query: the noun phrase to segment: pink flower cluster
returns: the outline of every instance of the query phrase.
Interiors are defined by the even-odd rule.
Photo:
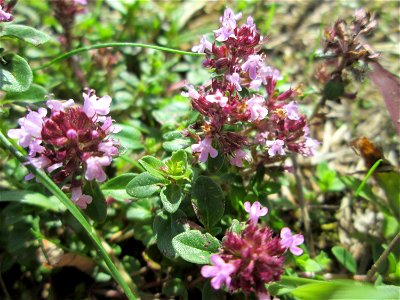
[[[259,299],[269,299],[268,292],[265,287],[266,283],[279,281],[284,269],[283,265],[285,260],[284,255],[288,250],[293,254],[297,256],[302,254],[303,250],[297,246],[302,244],[304,240],[303,236],[299,234],[292,235],[290,229],[286,227],[281,230],[280,238],[274,235],[270,227],[258,226],[258,221],[259,217],[264,216],[268,213],[268,209],[261,206],[259,202],[251,204],[247,201],[244,205],[245,209],[249,214],[249,219],[246,224],[246,228],[242,232],[238,233],[231,231],[227,231],[220,249],[219,253],[211,256],[211,266],[203,266],[201,270],[202,277],[211,278],[211,284],[214,289],[220,289],[224,284],[229,292],[234,292],[240,289],[245,294],[255,293]]]
[[[262,161],[271,162],[284,159],[287,151],[297,152],[307,156],[314,155],[319,143],[310,137],[306,119],[299,111],[294,97],[298,95],[293,88],[280,93],[277,88],[277,82],[280,78],[279,71],[265,64],[265,55],[260,53],[264,40],[257,29],[251,16],[247,18],[247,22],[239,27],[236,22],[243,16],[239,14],[234,14],[231,9],[227,8],[220,20],[221,24],[220,28],[214,31],[215,42],[211,43],[204,35],[199,45],[192,47],[193,51],[206,54],[206,58],[202,65],[213,71],[211,83],[205,86],[201,86],[196,89],[192,86],[188,86],[188,91],[181,94],[191,99],[192,105],[203,117],[201,123],[197,123],[185,133],[197,141],[192,147],[192,151],[199,154],[199,160],[206,163],[208,156],[215,157],[220,153],[231,156],[230,163],[239,167],[243,167],[243,160],[250,160],[249,149],[258,149],[257,153],[252,151],[253,157],[256,153]]]
[[[55,182],[69,188],[72,194],[71,199],[80,207],[84,209],[92,200],[91,196],[83,194],[82,189],[85,180],[96,180],[102,183],[107,177],[102,167],[110,165],[113,157],[119,154],[119,146],[109,135],[120,130],[113,124],[113,120],[109,117],[111,98],[106,96],[100,98],[96,96],[94,90],[88,90],[83,93],[84,102],[83,106],[77,104],[71,99],[67,101],[51,100],[47,101],[47,106],[50,110],[49,117],[47,108],[41,108],[37,111],[32,111],[18,121],[20,128],[8,130],[8,137],[17,139],[20,146],[29,148],[29,163],[36,167],[48,171]],[[25,179],[30,180],[34,176],[30,174]]]

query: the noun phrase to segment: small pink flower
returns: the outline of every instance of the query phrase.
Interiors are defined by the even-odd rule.
[[[41,157],[29,157],[29,162],[35,167],[39,169],[43,169],[51,163],[51,162],[48,158],[44,156],[39,156]]]
[[[303,147],[300,148],[300,153],[301,153],[305,156],[315,156],[317,152],[316,153],[316,148],[319,146],[320,142],[314,139],[307,137]]]
[[[113,125],[113,121],[111,117],[106,117],[106,118],[102,126],[101,127],[102,130],[108,135],[112,133],[117,133],[121,131],[122,130],[121,126],[115,125]]]
[[[221,106],[219,107],[225,107],[228,101],[228,98],[223,95],[218,89],[215,94],[211,94],[206,96],[206,100],[211,103],[217,103]]]
[[[84,102],[83,109],[84,113],[90,118],[93,118],[100,114],[101,116],[106,115],[110,112],[110,105],[112,100],[111,97],[107,95],[100,98],[99,98],[95,95],[93,90],[92,90],[87,93],[83,93]]]
[[[234,85],[237,91],[242,91],[242,88],[240,84],[240,78],[239,74],[235,72],[231,75],[227,75],[227,78],[230,83]]]
[[[258,69],[262,67],[262,63],[263,61],[261,57],[261,55],[250,55],[247,60],[242,66],[242,70],[245,72],[249,71],[249,77],[253,80],[254,80],[258,77],[257,76]]]
[[[54,100],[50,100],[46,101],[46,105],[53,111],[64,111],[66,107],[67,108],[72,106],[75,104],[74,100],[71,99],[67,101]]]
[[[245,211],[249,213],[249,221],[257,224],[259,217],[264,216],[268,213],[268,208],[266,207],[261,207],[261,204],[257,201],[252,204],[254,205],[251,205],[251,203],[247,201],[244,204]]]
[[[261,105],[263,105],[265,101],[263,97],[258,96],[254,96],[246,102],[248,108],[250,112],[250,121],[262,120],[267,116],[268,112],[267,108]]]
[[[95,156],[93,157],[89,157],[86,161],[86,166],[87,166],[85,174],[85,179],[90,180],[97,179],[98,182],[102,182],[106,180],[106,175],[103,169],[104,166],[107,166],[111,164],[111,158],[107,156],[99,157]]]
[[[287,114],[287,117],[291,120],[299,120],[300,118],[298,110],[298,108],[297,104],[293,101],[288,104],[282,107],[286,110]]]
[[[280,244],[284,247],[290,250],[290,252],[294,255],[298,256],[302,254],[303,250],[297,246],[302,244],[304,242],[304,238],[303,235],[299,234],[292,235],[291,230],[287,227],[283,227],[280,234],[281,239]]]
[[[92,201],[92,197],[88,195],[82,194],[82,190],[81,187],[71,188],[72,195],[71,196],[72,201],[82,209],[86,209],[87,205],[91,203]]]
[[[198,144],[195,144],[191,147],[193,152],[200,152],[199,160],[204,163],[207,161],[209,155],[213,158],[214,158],[218,155],[218,151],[214,148],[212,146],[212,138],[210,137],[206,137],[205,139]]]
[[[195,46],[192,47],[192,51],[195,52],[200,53],[204,53],[204,49],[205,51],[206,49],[210,51],[212,50],[212,45],[207,39],[205,35],[203,35],[201,39],[201,41],[199,45]]]
[[[44,147],[40,145],[42,141],[40,140],[33,140],[29,145],[29,156],[33,157],[36,156],[37,153],[41,153],[44,152],[45,148]]]
[[[231,281],[230,275],[236,270],[236,266],[232,264],[226,262],[217,254],[211,255],[211,261],[214,266],[203,266],[201,270],[202,277],[208,278],[213,277],[211,284],[214,289],[220,289],[224,283],[227,288],[229,288]]]
[[[181,95],[185,97],[189,97],[195,100],[198,100],[199,99],[201,95],[196,91],[192,85],[188,85],[187,88],[188,88],[188,92],[182,92]]]
[[[241,149],[236,149],[234,153],[234,157],[231,158],[230,161],[231,164],[236,166],[239,167],[243,167],[243,159],[249,160],[248,154],[244,151]]]
[[[103,142],[98,145],[98,150],[103,152],[108,156],[113,156],[118,155],[119,152],[117,147],[115,147],[115,143],[113,141],[109,141],[107,142]]]
[[[272,157],[278,155],[284,155],[286,154],[283,147],[284,147],[284,141],[282,140],[276,139],[278,140],[270,141],[266,141],[266,145],[269,147],[268,154]]]

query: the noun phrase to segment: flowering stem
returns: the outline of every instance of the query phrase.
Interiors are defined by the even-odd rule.
[[[119,272],[105,249],[102,245],[96,233],[93,228],[86,219],[82,213],[77,207],[43,171],[34,167],[34,166],[30,164],[25,165],[48,190],[61,201],[61,202],[79,222],[94,243],[97,249],[97,251],[102,257],[110,272],[113,277],[120,285],[127,297],[131,300],[137,299],[137,287],[131,282],[132,290],[131,290]],[[26,162],[26,157],[10,143],[0,130],[0,141],[8,151],[22,163]]]
[[[205,55],[201,53],[190,52],[169,48],[153,45],[143,44],[139,43],[119,42],[114,42],[112,43],[104,43],[92,45],[80,48],[78,48],[63,54],[56,57],[50,61],[40,66],[33,69],[33,71],[44,69],[55,63],[66,59],[80,53],[90,51],[88,50],[96,49],[112,47],[135,47],[148,48],[168,52],[178,54],[196,56],[201,56]]]

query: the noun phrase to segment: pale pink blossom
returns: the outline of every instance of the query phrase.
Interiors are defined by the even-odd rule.
[[[118,155],[119,152],[117,147],[115,147],[115,143],[113,141],[109,141],[107,142],[103,142],[98,145],[98,150],[103,152],[107,155],[109,156],[113,156]]]
[[[293,101],[290,102],[290,103],[282,107],[285,109],[287,113],[287,117],[291,120],[299,120],[300,118],[300,117],[297,104]]]
[[[208,278],[212,277],[211,282],[211,286],[215,289],[220,289],[224,283],[227,288],[229,288],[231,281],[231,274],[236,271],[236,266],[232,264],[226,262],[217,254],[215,254],[210,257],[213,266],[203,266],[201,270],[202,277]]]
[[[29,145],[29,156],[34,157],[32,156],[36,156],[37,153],[41,153],[44,152],[45,148],[44,147],[40,145],[42,141],[38,139],[37,140],[33,140]]]
[[[212,146],[212,138],[210,137],[206,137],[204,140],[197,144],[192,145],[191,147],[193,152],[200,152],[199,160],[204,163],[207,161],[209,155],[213,158],[214,158],[218,155],[218,151],[214,148]]]
[[[249,55],[248,59],[247,60],[242,66],[242,70],[245,72],[249,71],[249,77],[253,80],[254,80],[258,77],[257,76],[258,69],[262,67],[263,66],[262,62],[263,62],[261,55]]]
[[[47,168],[47,171],[50,172],[51,172],[57,169],[62,167],[63,165],[63,163],[56,163],[52,165]]]
[[[188,92],[182,92],[181,95],[185,97],[189,97],[195,100],[197,100],[202,96],[194,89],[193,85],[188,85],[187,88],[188,88]]]
[[[230,159],[230,163],[238,167],[243,167],[243,159],[249,160],[249,157],[247,153],[241,149],[237,149],[236,151],[235,149],[234,156]]]
[[[106,174],[103,169],[104,166],[107,166],[111,164],[111,158],[107,156],[100,157],[96,156],[91,156],[93,157],[89,157],[86,161],[86,168],[85,177],[88,181],[89,180],[97,179],[98,182],[104,182],[106,178]]]
[[[266,141],[266,145],[269,147],[268,153],[270,156],[271,157],[278,155],[284,155],[286,154],[283,147],[284,147],[284,141],[279,139],[272,141]]]
[[[76,187],[71,189],[71,200],[82,209],[86,209],[88,204],[90,204],[92,201],[92,197],[88,195],[83,194],[82,191],[81,187]]]
[[[30,163],[36,168],[41,169],[43,169],[51,163],[51,160],[44,156],[41,156],[37,157],[30,157],[28,158]]]
[[[228,98],[223,95],[218,89],[215,94],[211,94],[206,96],[206,100],[211,103],[217,103],[221,106],[219,107],[225,107],[228,101]]]
[[[75,103],[73,99],[70,99],[66,101],[56,100],[50,100],[46,101],[46,105],[53,111],[63,111],[67,108],[72,106],[76,104]]]
[[[252,98],[247,101],[246,102],[246,103],[251,115],[250,118],[251,121],[262,120],[267,116],[268,112],[267,108],[261,105],[263,105],[265,101],[263,97],[257,96],[253,96]]]
[[[204,53],[206,49],[207,50],[211,51],[212,49],[212,45],[207,39],[205,35],[203,35],[201,39],[200,44],[192,47],[192,51],[195,52],[200,53]]]
[[[316,140],[309,137],[306,137],[306,139],[303,146],[300,149],[300,153],[304,155],[305,156],[315,156],[317,152],[316,149],[319,146],[320,142]]]
[[[13,15],[12,14],[7,12],[4,10],[3,9],[1,5],[0,6],[0,22],[7,22],[12,21],[13,17]]]
[[[102,126],[101,127],[102,130],[108,135],[112,133],[117,133],[121,131],[122,129],[122,127],[117,125],[114,125],[111,117],[106,117],[106,118]]]
[[[242,91],[242,88],[240,84],[240,78],[239,74],[235,72],[231,75],[227,75],[227,78],[230,83],[234,85],[237,91]]]
[[[285,248],[289,249],[292,254],[298,256],[302,254],[303,250],[297,246],[301,245],[304,241],[304,239],[303,235],[299,234],[292,235],[292,234],[291,230],[287,227],[283,227],[280,234],[281,239],[280,244]]]
[[[92,92],[87,93],[89,94],[83,93],[84,102],[83,109],[83,110],[86,115],[90,118],[96,117],[98,115],[102,115],[100,116],[107,115],[110,111],[110,105],[112,100],[110,96],[107,95],[100,98],[99,98]]]
[[[268,211],[268,208],[266,207],[261,207],[261,205],[258,201],[254,202],[251,206],[251,203],[247,201],[244,204],[245,211],[249,213],[249,221],[257,224],[259,217],[267,215]]]

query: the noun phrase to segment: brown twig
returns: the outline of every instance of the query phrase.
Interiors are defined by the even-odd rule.
[[[295,155],[292,155],[291,159],[292,159],[294,170],[294,174],[296,182],[296,186],[297,194],[301,209],[302,213],[302,219],[305,231],[305,237],[307,245],[309,248],[310,256],[313,257],[315,256],[315,250],[313,238],[311,229],[310,220],[307,204],[305,200],[303,190],[303,186],[297,163],[297,159]]]

